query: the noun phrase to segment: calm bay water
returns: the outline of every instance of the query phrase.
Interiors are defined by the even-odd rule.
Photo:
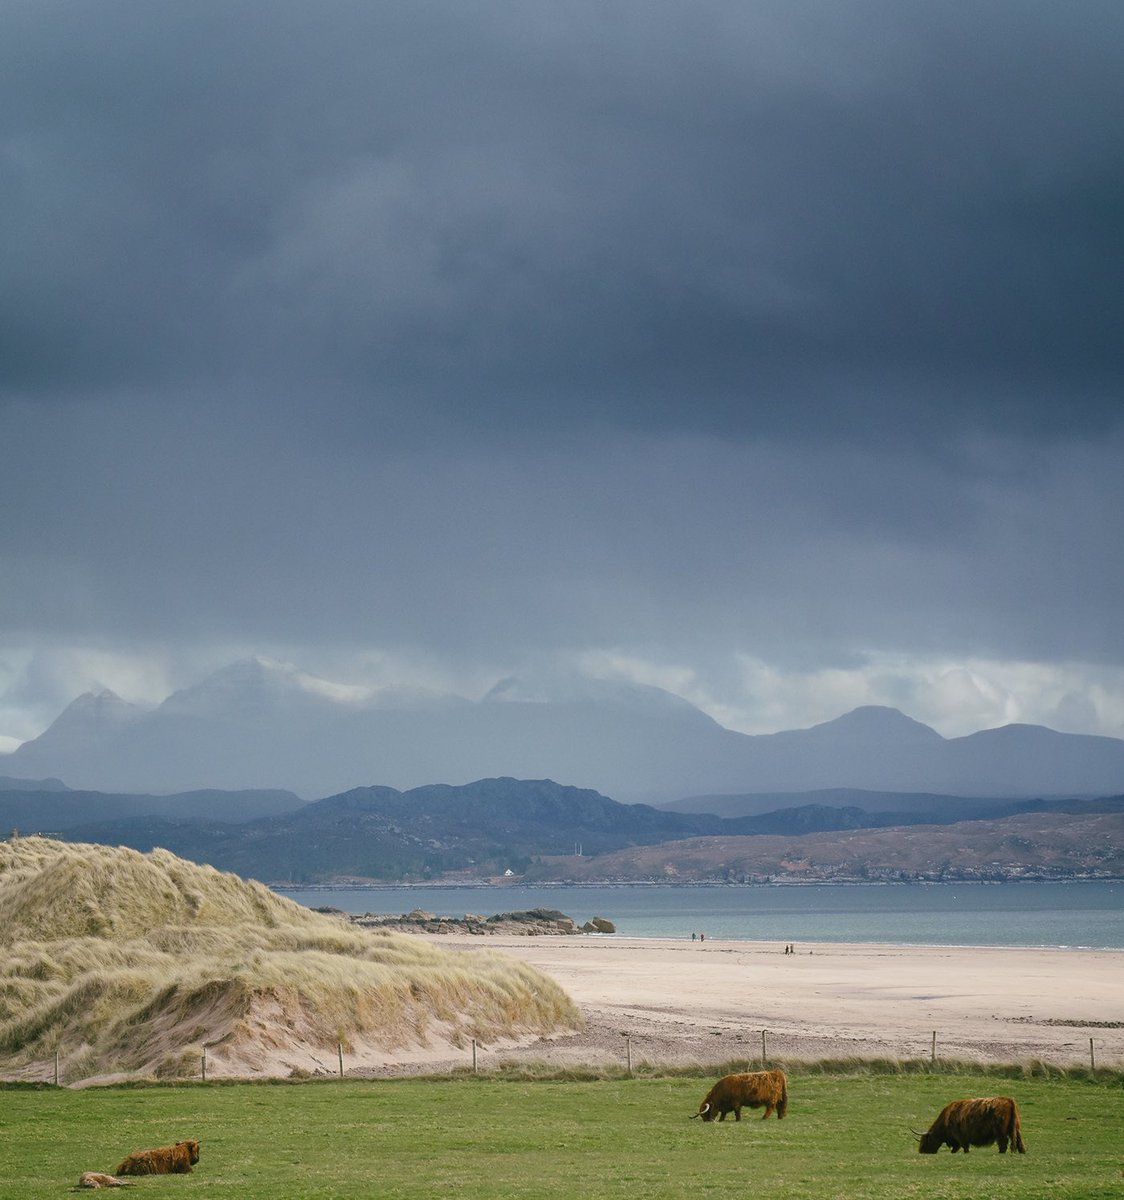
[[[720,939],[958,945],[1078,947],[1124,950],[1124,882],[1048,883],[1021,882],[1004,884],[743,886],[536,886],[510,885],[465,887],[277,888],[279,892],[310,907],[332,906],[350,913],[403,913],[418,908],[443,916],[483,915],[536,908],[558,909],[581,923],[597,915],[613,921],[620,935],[635,937],[690,937],[693,932]]]

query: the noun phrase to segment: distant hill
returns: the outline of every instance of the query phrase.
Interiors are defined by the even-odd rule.
[[[86,841],[110,841],[143,850],[159,845],[191,859],[262,880],[314,881],[335,876],[357,876],[385,880],[430,878],[447,872],[470,871],[483,875],[525,868],[533,855],[572,852],[579,844],[585,853],[596,853],[642,842],[654,842],[725,829],[729,823],[713,816],[664,813],[645,805],[622,805],[591,790],[563,786],[548,780],[522,781],[499,777],[462,786],[431,785],[406,792],[384,787],[360,788],[302,806],[297,810],[232,827],[218,821],[171,820],[161,817],[96,822],[65,831],[66,835]]]
[[[52,779],[32,780],[7,776],[0,776],[0,792],[7,791],[37,792],[50,791],[67,791],[71,790],[60,780]]]
[[[58,787],[37,787],[34,781],[15,781],[21,788],[0,786],[0,834],[14,829],[26,833],[58,833],[82,826],[111,821],[131,822],[148,817],[190,820],[219,820],[229,823],[237,823],[288,812],[302,806],[304,802],[290,791],[252,790],[233,792],[206,790],[162,796],[139,794],[118,794],[73,790],[56,780],[41,781]]]
[[[1119,797],[1112,811],[1049,811],[1017,814],[997,820],[963,821],[943,826],[896,827],[798,836],[707,837],[621,850],[592,859],[538,860],[529,868],[528,879],[579,882],[892,882],[1041,879],[1124,878],[1124,797]]]
[[[1124,739],[1063,734],[1037,726],[1008,726],[951,739],[891,708],[865,707],[811,728],[753,736],[727,730],[686,701],[658,688],[579,678],[504,681],[479,701],[417,690],[383,689],[368,692],[308,675],[285,664],[257,658],[233,665],[145,710],[106,692],[78,697],[45,732],[0,760],[6,775],[65,778],[72,786],[115,792],[183,792],[209,788],[290,790],[309,800],[373,783],[408,790],[438,779],[456,784],[502,776],[561,779],[622,801],[665,803],[687,796],[801,792],[842,788],[890,792],[927,792],[970,797],[1098,795],[1124,791]]]
[[[774,812],[796,803],[803,805],[833,809],[857,809],[870,819],[866,824],[897,824],[933,820],[943,823],[953,820],[1005,815],[1010,812],[1052,802],[1035,798],[949,795],[930,792],[875,791],[853,788],[831,788],[798,793],[778,792],[758,792],[724,795],[705,795],[685,797],[659,806],[662,810],[687,814],[707,813],[729,818],[751,817]]]
[[[631,847],[653,846],[701,837],[738,838],[756,835],[803,836],[903,824],[951,822],[960,818],[960,810],[902,813],[868,813],[857,807],[808,804],[742,818],[666,812],[646,805],[623,805],[596,792],[544,780],[484,779],[465,786],[432,785],[404,792],[382,787],[356,789],[283,813],[234,825],[217,819],[177,820],[163,816],[127,817],[76,826],[61,832],[69,839],[125,845],[144,852],[160,845],[186,858],[268,882],[315,882],[343,878],[363,878],[384,881],[421,880],[462,875],[485,877],[511,872],[541,875],[534,862],[580,856],[586,863]],[[1124,797],[1099,800],[990,802],[980,814],[992,817],[1025,810],[1063,809],[1072,814],[1124,809]]]

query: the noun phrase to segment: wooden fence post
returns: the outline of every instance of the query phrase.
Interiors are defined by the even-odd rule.
[[[205,1082],[207,1077],[207,1061],[206,1046],[203,1045],[201,1057],[201,1073],[202,1081]]]
[[[344,1077],[343,1053],[342,1046],[342,1041],[338,1045],[339,1076],[342,1080]]]
[[[1089,1042],[1089,1046],[1091,1070],[1094,1074],[1096,1069],[1095,1064],[1095,1059],[1093,1038],[1090,1036]]]
[[[477,1050],[477,1041],[474,1037],[471,1042],[472,1046],[472,1069],[474,1074],[476,1074],[478,1069]]]
[[[767,1031],[762,1028],[761,1035],[761,1062],[762,1068],[765,1068],[767,1064]]]
[[[60,1080],[60,1059],[59,1052],[56,1048],[54,1055],[54,1083],[56,1087],[59,1086]]]
[[[629,1034],[625,1034],[626,1050],[626,1060],[627,1072],[631,1077],[633,1066],[632,1061],[631,1038]]]
[[[935,1064],[936,1060],[937,1031],[935,1029],[932,1033],[931,1048],[931,1064]]]

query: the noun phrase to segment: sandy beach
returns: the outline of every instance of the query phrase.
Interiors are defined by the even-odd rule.
[[[423,935],[451,951],[500,951],[526,961],[558,980],[580,1008],[586,1027],[579,1033],[476,1046],[477,1067],[483,1071],[511,1064],[542,1063],[555,1067],[660,1064],[758,1068],[764,1047],[769,1059],[793,1065],[827,1059],[929,1059],[935,1046],[937,1058],[986,1064],[1040,1062],[1061,1066],[1090,1064],[1090,1038],[1097,1066],[1124,1070],[1124,952],[1112,951],[814,943],[797,945],[790,955],[781,943],[712,939],[701,941],[592,936],[451,935]],[[278,1024],[246,1054],[226,1055],[216,1043],[208,1060],[212,1077],[285,1077],[295,1070],[333,1076],[338,1071],[337,1050],[295,1040],[293,1030]],[[377,1078],[468,1069],[473,1061],[470,1041],[456,1045],[432,1031],[428,1043],[388,1050],[380,1044],[352,1041],[342,1057],[347,1074]],[[26,1064],[0,1078],[50,1080],[55,1066],[47,1061]],[[117,1082],[124,1074],[66,1080],[73,1086]]]
[[[848,1057],[929,1058],[935,1030],[937,1057],[985,1062],[1018,1062],[1037,1059],[1060,1065],[1089,1063],[1091,1036],[1097,1065],[1124,1067],[1124,952],[800,943],[789,956],[780,943],[598,937],[451,936],[439,938],[443,947],[503,950],[547,972],[564,986],[584,1012],[585,1032],[515,1048],[477,1047],[481,1068],[500,1061],[545,1060],[560,1064],[623,1062],[630,1048],[633,1062],[712,1063],[743,1058],[754,1066],[760,1058],[764,1029],[769,1057],[796,1060]]]

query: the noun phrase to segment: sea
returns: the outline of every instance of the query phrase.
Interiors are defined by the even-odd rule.
[[[581,925],[595,916],[611,920],[618,936],[638,938],[704,938],[795,942],[828,942],[1078,948],[1124,950],[1124,881],[1031,882],[997,883],[794,885],[521,885],[437,886],[295,887],[277,886],[275,890],[309,907],[331,907],[353,914],[402,914],[418,908],[440,916],[489,915],[540,908],[559,910]]]

